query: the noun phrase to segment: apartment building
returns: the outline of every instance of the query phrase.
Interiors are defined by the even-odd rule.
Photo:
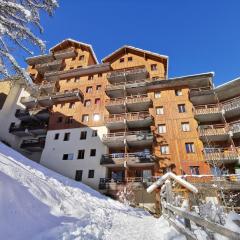
[[[217,173],[234,173],[239,163],[239,154],[240,104],[239,100],[240,92],[240,78],[214,89],[212,72],[168,79],[168,57],[155,53],[129,46],[123,46],[107,56],[99,63],[91,46],[71,39],[66,39],[50,49],[49,54],[33,57],[27,59],[29,73],[36,85],[28,97],[21,97],[20,102],[25,106],[25,110],[17,110],[16,115],[21,121],[20,126],[12,123],[10,127],[10,133],[19,136],[29,135],[33,138],[23,139],[21,147],[27,151],[35,151],[41,154],[40,163],[64,175],[87,184],[96,189],[103,191],[116,191],[123,183],[137,183],[142,186],[153,177],[157,177],[168,171],[184,175],[193,175]]]

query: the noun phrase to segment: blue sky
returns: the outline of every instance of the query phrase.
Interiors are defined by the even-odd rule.
[[[96,54],[99,60],[113,51],[125,44],[131,45],[148,50],[169,56],[169,77],[194,74],[211,71],[215,71],[215,84],[217,85],[240,76],[240,0],[234,0],[156,0],[89,0],[85,1],[77,0],[62,0],[59,7],[52,18],[42,14],[42,23],[45,29],[44,33],[41,37],[45,40],[49,48],[58,42],[66,38],[73,38],[80,41],[92,44]]]

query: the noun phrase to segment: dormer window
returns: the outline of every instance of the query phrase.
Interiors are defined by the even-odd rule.
[[[119,62],[122,63],[124,62],[124,58],[120,58]]]

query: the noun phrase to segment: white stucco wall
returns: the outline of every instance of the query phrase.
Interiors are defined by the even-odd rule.
[[[3,140],[10,144],[12,148],[13,148],[32,160],[39,162],[41,153],[37,152],[33,153],[31,152],[27,152],[20,148],[20,145],[23,139],[31,138],[33,137],[29,137],[21,138],[10,133],[9,134],[9,129],[11,122],[20,123],[20,120],[15,117],[16,109],[25,109],[25,106],[20,103],[20,98],[29,96],[29,94],[22,86],[22,85],[16,82],[11,88],[2,109],[0,109],[0,140]]]
[[[106,168],[100,165],[100,161],[102,154],[107,153],[107,148],[102,142],[102,138],[103,134],[107,133],[107,128],[104,126],[100,127],[86,128],[79,128],[59,130],[50,130],[47,134],[45,147],[42,154],[40,162],[43,165],[70,178],[75,179],[76,170],[83,170],[82,182],[98,190],[99,179],[105,177],[106,177]],[[64,153],[74,153],[74,160],[62,160]],[[85,149],[85,154],[84,159],[77,159],[78,155],[78,150]],[[80,140],[80,131],[87,131],[87,140]],[[70,141],[63,141],[64,135],[65,132],[70,132]],[[90,149],[96,149],[96,156],[90,158]],[[94,178],[88,178],[88,170],[94,170]],[[92,130],[98,130],[98,137],[92,137]],[[54,140],[55,133],[59,133],[60,135],[58,140]]]

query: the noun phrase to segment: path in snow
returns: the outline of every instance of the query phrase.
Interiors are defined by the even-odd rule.
[[[10,148],[0,143],[0,239],[42,239],[46,240],[51,239],[108,240],[130,240],[135,239],[142,240],[185,239],[163,219],[156,219],[147,213],[139,209],[133,209],[118,202],[104,196],[83,184],[64,177],[24,157]]]

